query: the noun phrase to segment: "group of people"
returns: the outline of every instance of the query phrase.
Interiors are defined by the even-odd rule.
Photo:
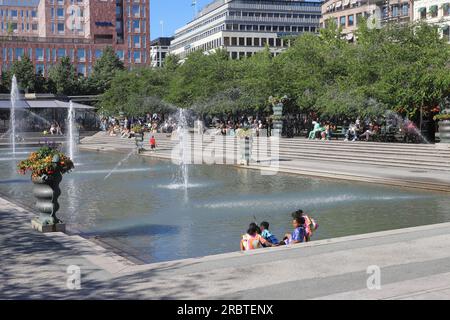
[[[252,130],[254,136],[258,137],[261,136],[265,136],[269,135],[271,122],[270,119],[255,119],[252,117],[245,117],[240,119],[240,121],[226,120],[228,121],[216,121],[215,126],[217,135],[231,136],[235,136],[239,130],[244,128]]]
[[[280,242],[269,230],[270,225],[267,221],[261,222],[259,226],[255,223],[250,224],[246,234],[242,236],[240,246],[242,251],[247,251],[265,247],[273,247],[296,244],[310,241],[314,231],[318,230],[318,225],[314,219],[310,217],[301,210],[298,210],[292,213],[292,225],[294,229],[292,233],[286,233]]]
[[[50,128],[48,130],[44,130],[43,134],[46,135],[48,134],[53,135],[63,135],[63,133],[61,127],[58,122],[53,122],[52,124],[51,122]]]

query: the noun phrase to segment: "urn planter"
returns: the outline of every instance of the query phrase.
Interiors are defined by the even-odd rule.
[[[39,217],[32,219],[31,223],[32,228],[44,233],[49,232],[65,232],[65,225],[57,218],[56,214],[60,207],[58,201],[61,191],[59,186],[62,180],[62,175],[71,171],[74,167],[73,161],[63,153],[53,146],[44,146],[33,152],[31,152],[27,159],[20,161],[17,166],[19,173],[25,175],[27,172],[31,172],[31,180],[33,184],[33,194],[36,199],[36,208],[39,213]]]
[[[37,229],[42,232],[65,232],[65,226],[56,215],[56,214],[60,207],[58,201],[58,199],[61,193],[59,186],[62,180],[62,174],[59,172],[51,175],[44,175],[32,178],[33,186],[33,194],[36,199],[36,208],[39,212],[39,216],[37,219],[33,219],[32,224],[33,228]]]

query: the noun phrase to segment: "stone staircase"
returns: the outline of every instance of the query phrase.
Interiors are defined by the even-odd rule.
[[[41,145],[47,143],[52,143],[61,144],[66,142],[67,138],[66,136],[56,135],[44,135],[39,132],[25,132],[18,135],[24,139],[21,141],[17,141],[16,144],[17,147],[32,147]],[[3,133],[0,136],[0,148],[7,148],[11,147],[10,137]],[[80,133],[80,139],[91,136],[96,132],[87,131]]]
[[[301,138],[286,139],[282,138],[279,147],[281,160],[302,160],[339,163],[345,163],[359,165],[378,166],[399,167],[417,170],[433,170],[450,171],[450,149],[444,150],[438,149],[434,144],[410,144],[363,142],[325,141],[314,140],[312,141]],[[111,137],[102,132],[82,140],[82,146],[98,148],[102,146],[114,147],[119,149],[130,148],[136,148],[134,139]],[[169,135],[157,133],[155,137],[157,141],[157,152],[152,154],[157,156],[168,157],[172,149],[179,143],[171,139]],[[240,155],[239,142],[233,137],[224,137],[223,153]],[[193,154],[202,151],[209,155],[214,148],[206,136],[202,147],[193,144]],[[263,160],[269,157],[263,155],[258,159],[258,148],[255,140],[252,152],[254,160]],[[149,134],[145,134],[144,148],[149,149]]]

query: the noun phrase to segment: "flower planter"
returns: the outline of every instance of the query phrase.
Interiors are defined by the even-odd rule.
[[[71,171],[74,167],[73,161],[56,148],[48,146],[42,146],[39,150],[30,153],[27,159],[20,161],[17,167],[20,174],[25,174],[31,171],[31,180],[33,184],[33,194],[36,198],[36,208],[39,213],[39,217],[31,220],[32,228],[44,233],[49,232],[65,232],[65,226],[56,216],[59,207],[58,199],[61,194],[59,185],[62,180],[62,175]]]
[[[443,143],[450,144],[450,120],[440,120],[439,123],[439,128],[440,142]]]
[[[58,201],[59,196],[61,195],[61,191],[59,187],[60,183],[62,180],[62,174],[58,172],[51,175],[44,175],[32,178],[33,185],[33,194],[37,200],[35,207],[40,212],[39,218],[32,221],[33,228],[37,229],[42,232],[65,232],[65,225],[57,218],[56,214],[60,207]]]

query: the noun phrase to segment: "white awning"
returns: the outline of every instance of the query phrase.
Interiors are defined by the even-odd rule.
[[[69,102],[65,102],[57,100],[21,100],[17,102],[16,107],[18,109],[46,109],[44,108],[53,109],[69,109],[70,105]],[[11,109],[11,104],[10,100],[0,100],[0,109]],[[77,103],[73,103],[74,109],[82,109],[87,110],[94,109],[94,107]]]
[[[350,0],[343,0],[343,6],[348,6],[350,4]]]
[[[336,1],[336,8],[340,8],[342,5],[342,1],[338,1],[337,3]]]
[[[354,4],[358,3],[360,0],[351,0],[350,3],[351,4],[353,5]]]

